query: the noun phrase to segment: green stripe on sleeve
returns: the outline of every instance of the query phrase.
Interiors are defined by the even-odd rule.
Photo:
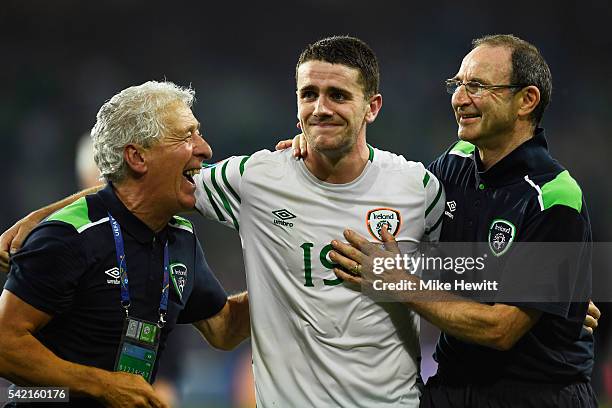
[[[239,167],[241,177],[243,175],[244,171],[245,164],[248,159],[251,157],[249,156],[247,156],[242,159],[242,160]]]
[[[216,204],[212,196],[211,192],[208,188],[204,182],[202,182],[202,184],[206,192],[208,199],[212,206],[220,222],[225,222],[226,220],[225,218]]]
[[[436,230],[441,224],[443,220],[444,214],[443,212],[437,221],[427,232],[429,234]]]
[[[575,179],[572,178],[569,172],[566,170],[557,175],[555,178],[541,187],[543,206],[545,210],[555,205],[564,205],[574,209],[579,212],[581,212],[582,204],[582,191]]]
[[[221,172],[222,176],[222,180],[223,180],[226,186],[229,191],[235,198],[238,202],[239,203],[241,203],[240,197],[238,195],[232,187],[229,182],[226,175],[226,169],[229,162],[229,160],[226,160],[222,167],[222,171]]]
[[[236,231],[239,231],[239,225],[237,220],[234,215],[228,200],[223,191],[219,186],[216,180],[216,171],[217,167],[211,169],[211,180],[214,188],[217,193],[221,199],[224,207],[230,216],[235,227]]]
[[[429,172],[426,171],[425,175],[423,179],[423,187],[426,187],[429,181],[430,181],[430,177]]]
[[[438,188],[437,194],[433,201],[430,205],[426,210],[425,215],[426,218],[432,210],[433,210],[440,198],[442,194],[442,185],[441,182]]]
[[[83,226],[91,223],[88,212],[88,205],[85,197],[82,197],[67,206],[50,215],[45,221],[60,221],[71,225],[77,230]]]

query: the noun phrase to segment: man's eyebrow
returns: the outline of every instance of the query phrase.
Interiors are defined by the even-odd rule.
[[[328,88],[330,92],[337,92],[347,94],[352,94],[350,93],[352,92],[347,89],[332,86]]]
[[[477,77],[473,77],[468,81],[466,82],[477,82],[482,84],[486,84],[489,82],[481,78]]]
[[[185,127],[184,130],[184,132],[190,132],[194,130],[199,130],[201,125],[202,124],[198,121],[196,121],[196,123]]]
[[[306,85],[302,87],[297,90],[301,92],[306,91],[313,91],[319,89],[316,86],[312,85]]]
[[[481,84],[486,84],[489,82],[479,77],[473,77],[467,80],[462,80],[460,79],[458,74],[448,79],[450,80],[464,82],[462,81],[469,82],[477,82]]]

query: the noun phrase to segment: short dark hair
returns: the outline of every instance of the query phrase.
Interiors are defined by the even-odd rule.
[[[538,126],[542,119],[544,112],[550,101],[552,90],[552,76],[548,65],[538,49],[532,44],[513,35],[505,34],[499,34],[495,35],[488,35],[472,40],[472,49],[482,45],[508,47],[511,51],[512,72],[510,80],[511,84],[530,85],[536,86],[540,91],[540,101],[532,113],[531,118],[533,123]]]
[[[359,70],[359,81],[363,88],[365,97],[368,98],[378,93],[379,89],[379,68],[377,59],[371,48],[364,42],[356,38],[348,36],[333,36],[319,40],[313,44],[309,44],[302,52],[299,57],[296,67],[296,82],[299,67],[308,61],[317,60],[335,64],[340,64]]]

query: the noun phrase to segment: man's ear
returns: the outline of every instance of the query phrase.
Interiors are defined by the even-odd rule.
[[[129,169],[138,175],[142,175],[146,173],[147,169],[147,165],[144,152],[144,149],[140,146],[133,144],[128,144],[124,149],[124,159]]]
[[[370,124],[374,122],[379,112],[382,107],[382,94],[376,94],[369,98],[368,109],[365,117],[366,123]]]
[[[524,88],[519,92],[520,99],[519,100],[519,106],[518,115],[524,117],[529,116],[538,105],[540,101],[540,90],[535,86],[531,85]]]

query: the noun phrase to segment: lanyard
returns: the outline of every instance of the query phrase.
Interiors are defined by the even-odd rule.
[[[126,318],[128,315],[128,310],[130,306],[129,283],[127,272],[127,268],[123,237],[122,238],[121,228],[119,224],[109,212],[108,214],[111,225],[116,249],[117,262],[119,268],[120,276],[121,304],[124,308],[126,313]],[[164,249],[164,272],[162,289],[159,310],[159,319],[157,324],[160,328],[164,326],[166,322],[165,318],[167,313],[169,289],[169,260],[168,241],[165,242]]]

